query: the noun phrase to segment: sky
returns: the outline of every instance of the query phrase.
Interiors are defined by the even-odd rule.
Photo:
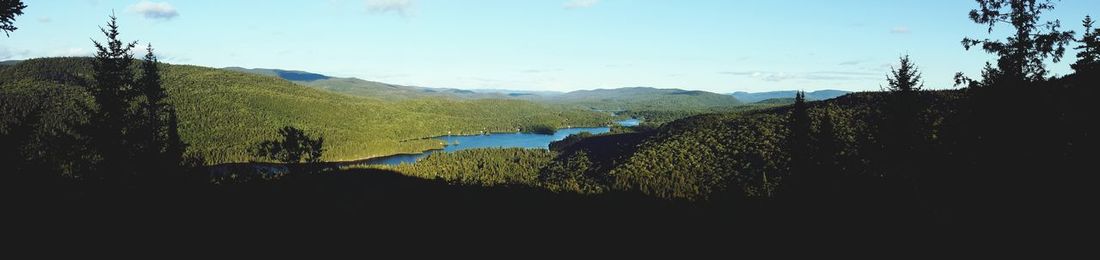
[[[978,4],[965,0],[787,0],[307,0],[163,0],[23,0],[28,6],[16,21],[17,31],[0,39],[0,60],[92,55],[92,40],[104,40],[99,30],[113,11],[117,15],[123,40],[152,44],[163,62],[216,67],[274,68],[309,71],[337,77],[353,77],[396,84],[470,89],[569,90],[644,86],[704,90],[713,92],[840,89],[852,91],[879,90],[900,55],[909,55],[922,71],[928,89],[949,89],[956,71],[976,77],[983,64],[995,58],[978,50],[965,51],[959,42],[964,36],[990,38],[985,27],[968,21],[967,12]],[[1081,21],[1086,14],[1100,15],[1100,0],[1063,0],[1043,17],[1061,20],[1064,29],[1082,31]],[[1063,62],[1049,64],[1054,74],[1067,74],[1075,52],[1069,49]],[[992,36],[1003,36],[1007,28],[1002,25]]]

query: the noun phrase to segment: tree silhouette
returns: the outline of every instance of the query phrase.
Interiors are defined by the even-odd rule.
[[[885,89],[888,91],[898,93],[909,93],[914,91],[918,91],[923,88],[923,83],[921,83],[921,74],[916,66],[910,61],[908,54],[899,58],[899,66],[896,68],[891,67],[891,73],[887,76],[888,85]]]
[[[256,156],[290,164],[311,163],[320,162],[323,151],[323,137],[319,137],[315,139],[307,135],[300,129],[291,126],[287,126],[278,130],[281,140],[265,141],[259,144],[255,152]]]
[[[1100,66],[1100,28],[1093,28],[1093,21],[1089,15],[1082,22],[1085,29],[1082,38],[1078,41],[1081,45],[1074,48],[1080,51],[1077,53],[1078,61],[1070,66],[1079,74],[1084,74],[1090,72],[1095,72]]]
[[[808,108],[805,102],[805,91],[797,91],[795,98],[795,102],[792,106],[790,117],[788,121],[789,134],[788,141],[788,146],[790,157],[790,175],[796,180],[805,178],[809,173],[811,165],[810,164],[809,152],[811,148],[810,132],[811,128],[810,118],[808,112]]]
[[[837,140],[836,125],[834,121],[833,107],[826,107],[822,112],[821,122],[815,135],[815,141],[814,158],[815,168],[821,172],[817,174],[822,178],[828,178],[837,177],[841,172],[839,168],[840,164],[838,160],[840,151],[840,145]]]
[[[125,43],[118,39],[119,34],[116,16],[111,15],[107,27],[100,30],[107,38],[106,44],[93,40],[97,51],[93,65],[94,82],[89,90],[93,97],[98,109],[92,112],[89,122],[92,129],[91,138],[94,146],[99,152],[100,159],[96,172],[104,176],[99,176],[100,180],[125,178],[134,172],[128,159],[133,155],[127,148],[133,146],[133,142],[128,142],[126,134],[128,130],[127,121],[134,119],[130,113],[132,104],[135,97],[134,84],[132,48],[136,46],[136,42]]]
[[[1047,73],[1043,62],[1050,57],[1055,63],[1060,60],[1065,51],[1065,47],[1073,38],[1074,31],[1060,31],[1060,22],[1056,20],[1043,22],[1039,18],[1043,11],[1053,9],[1054,5],[1051,0],[977,0],[980,9],[970,10],[969,17],[973,22],[989,26],[986,32],[991,33],[998,23],[1010,24],[1016,32],[1004,40],[964,38],[961,42],[968,51],[971,47],[979,46],[987,52],[998,56],[996,67],[988,64],[983,72],[983,81],[979,83],[969,79],[960,73],[956,74],[956,84],[965,84],[975,87],[990,86],[1000,82],[1013,86],[1021,86],[1026,83],[1044,80]]]
[[[174,107],[166,102],[167,94],[163,88],[157,58],[150,43],[146,49],[147,53],[143,58],[141,65],[141,76],[136,80],[135,87],[141,93],[138,114],[140,118],[136,122],[133,137],[137,148],[136,156],[143,158],[143,171],[155,172],[172,170],[182,164],[182,155],[186,145],[180,139],[178,132],[178,118],[176,118]]]
[[[889,98],[884,115],[886,129],[883,137],[888,158],[886,168],[887,178],[900,179],[911,182],[915,182],[916,172],[914,159],[920,131],[917,127],[918,114],[917,107],[917,93],[923,86],[919,70],[907,55],[899,58],[899,66],[891,69],[891,73],[887,77],[888,86],[884,88],[889,91]]]
[[[14,32],[18,28],[13,25],[16,16],[24,14],[22,10],[27,6],[20,0],[0,0],[0,31],[4,31],[6,36],[10,37],[10,32]]]

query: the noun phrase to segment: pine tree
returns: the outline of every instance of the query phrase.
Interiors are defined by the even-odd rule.
[[[125,43],[118,39],[119,34],[116,16],[111,15],[107,28],[100,28],[107,39],[106,44],[92,40],[97,50],[93,66],[94,80],[89,91],[93,97],[98,109],[92,112],[89,125],[93,128],[90,134],[94,146],[99,152],[100,160],[97,172],[103,174],[97,179],[104,180],[122,181],[134,172],[128,159],[132,155],[128,149],[133,144],[127,141],[126,133],[129,129],[125,122],[131,118],[131,105],[136,95],[133,87],[134,83],[132,66],[133,60],[131,49],[136,46],[136,42]]]
[[[789,126],[790,134],[789,138],[790,164],[790,174],[796,178],[802,175],[808,174],[810,166],[809,150],[810,146],[810,129],[811,127],[807,104],[805,102],[805,91],[797,91],[789,120]]]
[[[816,149],[814,154],[816,167],[821,171],[821,177],[826,178],[836,177],[840,172],[838,158],[839,160],[840,146],[837,140],[836,129],[836,125],[834,121],[833,108],[827,107],[822,112],[821,122],[814,141]]]
[[[1078,61],[1070,66],[1080,75],[1082,75],[1090,72],[1095,73],[1100,66],[1100,28],[1093,28],[1093,21],[1089,15],[1082,21],[1085,31],[1081,39],[1078,41],[1081,45],[1074,48],[1080,51],[1077,53]]]
[[[886,89],[890,92],[890,99],[886,105],[886,111],[885,115],[887,131],[884,138],[890,162],[888,166],[888,176],[897,177],[911,175],[912,169],[912,159],[917,133],[916,125],[917,117],[917,98],[916,94],[923,86],[919,70],[911,61],[908,56],[901,56],[899,60],[899,67],[891,69],[891,74],[887,76],[888,85]]]
[[[888,85],[885,90],[897,93],[909,93],[923,89],[923,83],[921,83],[921,74],[916,66],[910,61],[908,54],[899,58],[899,66],[896,68],[891,67],[891,74],[887,76]]]
[[[960,73],[956,75],[956,84],[967,84],[973,86],[985,86],[1006,84],[1010,86],[1022,86],[1028,83],[1044,80],[1047,73],[1044,63],[1048,58],[1056,62],[1060,61],[1065,51],[1065,47],[1073,38],[1074,31],[1061,31],[1059,20],[1041,22],[1040,17],[1043,11],[1053,9],[1054,5],[1051,0],[976,0],[981,8],[970,11],[969,16],[973,22],[989,26],[987,32],[991,33],[996,25],[1002,23],[1011,25],[1015,31],[1011,36],[1003,40],[964,38],[961,43],[967,50],[977,45],[987,52],[998,56],[996,67],[990,66],[983,73],[986,78],[981,82],[970,80]]]
[[[167,110],[166,135],[166,146],[163,155],[163,163],[167,166],[183,166],[184,156],[185,151],[188,145],[182,141],[178,129],[178,120],[177,113],[174,107],[169,106]]]
[[[148,166],[141,170],[158,172],[172,169],[181,165],[183,149],[187,146],[179,139],[178,129],[178,118],[176,118],[175,109],[165,99],[168,93],[163,89],[157,58],[154,53],[151,44],[146,47],[147,52],[141,63],[141,77],[137,80],[136,85],[142,96],[140,104],[140,114],[142,118],[136,132],[140,131],[136,136],[136,142],[140,143],[138,156],[147,157],[147,160],[143,160]]]

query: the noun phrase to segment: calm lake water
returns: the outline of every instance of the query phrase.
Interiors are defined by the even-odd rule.
[[[369,159],[355,164],[367,164],[398,165],[402,163],[413,163],[433,153],[440,152],[450,152],[467,149],[484,148],[535,148],[548,149],[551,142],[561,140],[570,135],[585,132],[596,134],[606,133],[610,131],[610,127],[586,127],[582,128],[569,128],[559,129],[553,134],[515,133],[502,133],[467,136],[445,136],[436,138],[449,144],[444,149],[427,151],[417,154],[401,154]],[[628,119],[616,122],[622,126],[636,126],[641,122],[637,119]]]

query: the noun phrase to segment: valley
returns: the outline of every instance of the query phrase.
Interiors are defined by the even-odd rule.
[[[1100,31],[1086,12],[1100,8],[1095,1],[975,0],[971,3],[838,1],[823,2],[641,1],[504,1],[470,6],[461,1],[328,1],[244,3],[237,1],[88,1],[79,5],[44,1],[2,0],[0,8],[0,112],[0,206],[12,227],[26,228],[55,248],[68,249],[55,241],[89,241],[71,234],[120,235],[154,241],[190,230],[206,248],[238,247],[239,241],[281,242],[279,235],[220,243],[221,235],[281,233],[294,228],[387,240],[437,251],[454,242],[474,243],[482,251],[512,248],[493,240],[527,244],[544,252],[587,247],[640,253],[678,242],[728,251],[743,238],[797,249],[791,238],[875,248],[845,235],[894,245],[894,253],[907,254],[940,244],[969,249],[975,241],[1067,238],[1091,221],[1087,206],[1095,203],[1089,174],[1096,144],[1094,98],[1100,82]],[[282,234],[296,242],[329,236]],[[99,239],[121,250],[132,245],[111,239]]]

